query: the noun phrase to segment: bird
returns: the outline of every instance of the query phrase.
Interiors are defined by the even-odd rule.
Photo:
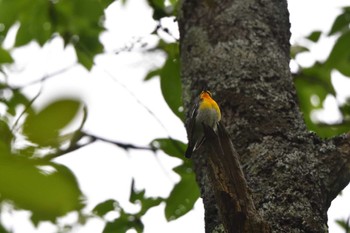
[[[199,101],[197,103],[194,107],[189,122],[187,129],[188,141],[188,146],[184,156],[187,158],[191,158],[193,152],[199,149],[205,140],[203,125],[204,124],[216,130],[217,125],[221,119],[221,112],[219,107],[215,100],[212,98],[212,94],[209,90],[205,90],[200,93],[199,97]]]

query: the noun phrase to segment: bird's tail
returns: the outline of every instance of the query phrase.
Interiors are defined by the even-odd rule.
[[[195,145],[191,145],[189,144],[185,153],[185,157],[187,158],[191,158],[193,152],[197,151],[206,140],[205,136],[204,138],[203,136]]]
[[[191,158],[194,146],[189,144],[186,150],[185,155],[186,158]]]

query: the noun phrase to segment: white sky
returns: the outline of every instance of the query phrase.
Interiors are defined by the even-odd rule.
[[[109,53],[99,56],[95,60],[97,64],[90,73],[79,67],[74,68],[56,78],[52,78],[44,84],[43,92],[36,105],[41,106],[57,97],[69,95],[83,99],[88,105],[89,113],[85,128],[91,133],[118,141],[132,143],[138,145],[146,145],[155,138],[169,135],[186,142],[186,135],[182,124],[173,114],[164,102],[157,79],[146,82],[141,81],[147,71],[160,65],[164,59],[160,54],[153,55],[134,52],[124,52],[114,56],[113,51],[123,48],[139,38],[151,44],[155,43],[155,38],[149,35],[156,25],[151,19],[152,11],[147,8],[144,1],[129,0],[126,7],[121,7],[118,2],[108,8],[106,26],[109,30],[102,35],[101,39]],[[159,153],[156,158],[152,153],[144,151],[125,151],[105,143],[96,143],[77,152],[66,155],[56,160],[72,169],[78,178],[81,188],[88,198],[88,209],[92,209],[97,204],[109,198],[117,199],[125,209],[133,212],[136,208],[128,204],[131,177],[135,177],[137,189],[145,188],[148,196],[167,196],[179,178],[170,169],[180,163],[179,161]],[[15,71],[10,80],[14,84],[23,84],[70,65],[75,62],[74,51],[69,47],[64,50],[61,39],[56,39],[42,49],[34,44],[14,51],[17,64]],[[315,0],[289,0],[292,37],[291,42],[298,41],[313,30],[329,30],[333,19],[339,12],[338,6],[345,4],[349,1]],[[183,232],[204,232],[203,207],[199,200],[191,212],[178,220],[168,223],[164,217],[164,206],[151,209],[143,219],[145,226],[145,233],[164,232],[172,233]],[[5,215],[2,220],[13,228],[15,233],[53,232],[54,228],[48,224],[41,224],[37,230],[26,220],[29,214],[23,211],[19,213]],[[339,233],[343,232],[334,224],[334,219],[350,216],[349,202],[350,188],[346,189],[341,197],[334,201],[329,211],[330,219],[329,224],[331,233]],[[322,43],[322,48],[315,46],[312,55],[301,57],[299,63],[308,64],[309,60],[323,59],[329,54],[330,40]],[[75,229],[74,232],[80,233],[101,232],[104,225],[100,220],[90,221],[85,227]],[[139,100],[152,111],[165,126],[166,130],[137,102]],[[32,94],[39,90],[39,84],[25,89],[26,92]],[[7,40],[7,46],[11,47],[11,41]],[[137,97],[132,97],[129,92],[133,93]],[[74,214],[69,217],[74,220]]]

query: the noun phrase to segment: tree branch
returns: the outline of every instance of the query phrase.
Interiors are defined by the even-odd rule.
[[[349,184],[350,180],[350,132],[341,136],[336,137],[330,140],[325,144],[319,148],[320,153],[321,157],[322,166],[322,170],[327,172],[325,176],[324,182],[327,193],[327,202],[329,206],[332,200]]]
[[[66,154],[77,150],[81,148],[89,145],[97,141],[100,141],[112,144],[121,148],[125,150],[133,149],[136,150],[148,150],[154,152],[158,150],[157,148],[150,146],[139,146],[132,144],[128,143],[124,143],[108,139],[94,135],[81,131],[77,131],[75,135],[73,137],[69,146],[65,149],[60,149],[54,153],[48,155],[44,157],[44,160],[50,161],[51,160],[58,157],[62,156]],[[83,138],[88,140],[83,143],[80,142]]]
[[[139,146],[132,144],[128,143],[124,143],[108,139],[94,135],[84,132],[83,131],[83,135],[89,138],[93,141],[100,141],[112,144],[121,148],[125,150],[133,149],[138,150],[148,150],[154,152],[158,149],[154,147],[144,146]]]
[[[209,176],[212,181],[214,188],[215,196],[219,209],[220,216],[227,233],[241,233],[245,232],[264,233],[270,232],[270,227],[265,221],[264,222],[255,208],[254,203],[238,159],[238,154],[235,149],[234,149],[229,136],[221,122],[218,126],[218,135],[208,126],[204,125],[204,129],[206,138],[211,150],[209,154]]]

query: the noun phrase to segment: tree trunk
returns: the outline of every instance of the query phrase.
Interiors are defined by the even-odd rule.
[[[239,160],[245,177],[241,182],[246,182],[257,213],[268,225],[271,232],[327,232],[327,211],[331,202],[349,182],[350,174],[350,146],[348,134],[328,141],[323,140],[307,130],[298,106],[289,66],[289,50],[290,26],[286,0],[184,0],[179,11],[181,66],[185,108],[189,116],[190,107],[202,89],[209,89],[221,107],[223,124],[229,133],[233,144],[239,156]],[[198,183],[200,187],[205,209],[206,232],[252,232],[246,229],[231,229],[222,207],[223,202],[230,206],[231,201],[223,200],[223,195],[217,195],[218,179],[208,158],[212,158],[208,140],[206,146],[193,155],[193,159]]]

